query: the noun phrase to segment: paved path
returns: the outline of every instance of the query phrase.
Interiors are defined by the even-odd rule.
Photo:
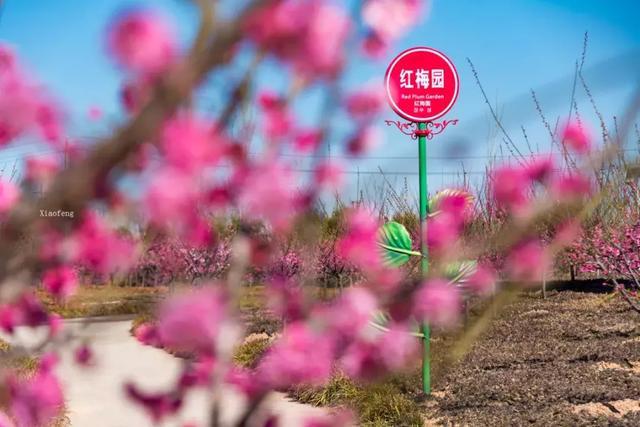
[[[181,361],[161,350],[139,344],[129,333],[130,320],[119,318],[93,319],[88,323],[79,319],[65,321],[63,332],[72,335],[70,344],[65,345],[58,368],[58,373],[64,387],[67,401],[67,411],[73,427],[140,427],[152,425],[142,410],[128,402],[123,393],[122,381],[133,380],[145,390],[151,391],[166,389],[176,379]],[[306,417],[322,415],[324,410],[289,401],[282,393],[272,393],[264,405],[267,412],[279,415],[279,426],[300,426]],[[188,421],[197,426],[207,426],[208,394],[203,390],[191,392],[179,416],[166,422],[163,426],[181,426]],[[241,395],[229,390],[222,394],[222,425],[230,426],[237,419],[245,403]],[[81,369],[72,362],[72,351],[83,342],[89,342],[97,358],[98,367],[94,369]],[[24,343],[37,341],[37,335],[22,329],[16,336]]]

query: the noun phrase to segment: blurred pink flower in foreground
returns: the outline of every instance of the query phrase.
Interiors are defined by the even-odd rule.
[[[553,173],[554,165],[553,158],[546,156],[538,156],[530,158],[525,168],[527,176],[533,181],[541,182],[545,182],[549,176]]]
[[[322,135],[320,130],[316,129],[299,129],[293,139],[293,146],[295,150],[301,153],[310,153],[316,150],[322,139]]]
[[[360,128],[356,130],[356,134],[349,139],[347,145],[347,149],[348,153],[355,156],[359,156],[365,154],[375,148],[381,140],[381,134],[378,128],[371,126],[365,126],[367,127]]]
[[[314,7],[315,13],[312,13],[306,37],[306,48],[304,54],[300,57],[296,68],[305,76],[324,76],[333,77],[339,72],[343,64],[346,50],[345,44],[351,28],[351,21],[343,8],[328,2],[322,2]]]
[[[136,248],[133,242],[110,228],[105,221],[97,214],[93,212],[85,212],[81,224],[68,239],[72,254],[72,260],[88,267],[101,274],[117,273],[125,271],[136,261]]]
[[[31,131],[36,131],[46,140],[50,142],[58,142],[62,135],[62,127],[58,108],[47,97],[39,86],[31,82],[30,78],[20,67],[11,49],[4,45],[0,44],[0,92],[2,96],[0,100],[0,146],[5,145],[25,133]]]
[[[266,221],[278,231],[288,228],[291,221],[299,210],[297,192],[294,186],[294,177],[290,168],[283,164],[276,162],[266,162],[252,167],[242,184],[238,198],[238,204],[247,218]]]
[[[366,270],[375,269],[380,266],[381,260],[379,254],[377,243],[377,236],[379,223],[367,209],[358,208],[348,211],[346,219],[346,232],[337,243],[336,251],[340,256],[359,267]]]
[[[285,101],[273,92],[264,92],[259,95],[258,102],[263,113],[263,132],[268,141],[278,141],[290,135],[293,129],[293,118]]]
[[[592,140],[589,131],[579,122],[573,120],[566,123],[560,134],[561,139],[564,145],[578,154],[586,154],[591,150]]]
[[[315,183],[319,188],[334,191],[341,188],[343,181],[343,167],[336,161],[326,161],[318,164],[315,169],[314,172]]]
[[[75,270],[71,267],[65,265],[46,270],[43,275],[42,282],[45,289],[53,296],[60,299],[65,299],[72,295],[76,290],[78,286],[78,282]]]
[[[158,315],[157,331],[161,343],[171,349],[191,353],[215,354],[220,345],[228,346],[234,343],[222,343],[219,339],[221,334],[226,332],[231,326],[227,310],[226,299],[217,288],[209,287],[192,291],[181,295],[177,295],[169,299],[161,305]],[[229,340],[235,339],[231,334],[223,338]]]
[[[41,358],[36,372],[32,377],[19,379],[11,378],[9,382],[9,389],[11,401],[11,412],[19,426],[31,427],[49,425],[53,417],[57,415],[62,408],[63,402],[62,388],[53,372],[54,365],[58,362],[53,354],[47,354]]]
[[[485,265],[479,265],[474,273],[469,277],[465,283],[465,285],[475,293],[481,295],[488,295],[495,291],[495,288],[497,280],[497,276],[495,270]]]
[[[430,250],[434,251],[433,255],[441,255],[449,249],[453,249],[460,236],[462,230],[461,223],[456,216],[447,212],[440,212],[439,214],[427,220],[426,233],[426,241]]]
[[[474,198],[472,194],[465,189],[454,189],[448,191],[448,193],[441,197],[433,208],[434,213],[444,213],[453,216],[454,221],[462,224],[470,219],[473,213],[473,208]]]
[[[161,144],[169,164],[185,172],[197,173],[205,167],[216,163],[222,155],[224,150],[224,141],[216,133],[212,124],[193,116],[187,115],[180,115],[168,120],[164,125],[161,136]]]
[[[127,397],[144,408],[156,425],[166,417],[176,413],[181,408],[183,401],[181,396],[174,393],[167,393],[145,392],[141,390],[134,384],[128,383],[124,385]]]
[[[293,69],[305,78],[334,77],[342,66],[344,59],[345,43],[351,27],[350,19],[343,8],[324,0],[285,0],[267,4],[262,7],[247,20],[246,27],[251,39],[264,50],[272,53],[279,59],[292,65]]]
[[[192,217],[195,209],[198,196],[195,189],[194,178],[174,168],[164,168],[154,174],[144,196],[143,202],[144,206],[144,212],[148,215],[149,219],[153,224],[161,226],[169,226],[182,223],[185,219]]]
[[[327,381],[331,373],[333,357],[333,344],[328,335],[321,331],[314,331],[311,326],[301,322],[295,322],[287,326],[283,334],[266,355],[262,358],[258,367],[258,378],[260,378],[273,388],[277,388],[294,384],[321,384]]]
[[[160,340],[158,336],[158,331],[156,327],[148,323],[142,323],[136,327],[133,333],[135,338],[142,344],[156,347],[161,345]]]
[[[108,48],[118,62],[123,66],[133,71],[137,72],[154,74],[165,70],[176,57],[176,43],[174,39],[173,30],[166,20],[155,12],[143,10],[136,10],[121,14],[111,26],[108,37]]]
[[[5,412],[0,411],[0,427],[15,427],[15,425],[13,422]]]
[[[592,186],[589,178],[578,172],[568,174],[560,175],[553,178],[550,184],[550,193],[560,201],[567,201],[589,195],[591,191]]]
[[[325,313],[325,317],[333,330],[338,334],[342,336],[351,337],[356,336],[365,330],[378,307],[377,301],[374,295],[364,287],[359,286],[350,288],[343,293],[337,301],[330,308],[328,313]]]
[[[530,188],[531,181],[526,169],[512,166],[501,166],[491,172],[491,187],[495,200],[500,206],[516,209],[524,207],[528,201],[528,192]]]
[[[506,258],[506,268],[510,276],[514,280],[527,282],[530,281],[538,281],[542,280],[543,275],[549,268],[550,261],[549,256],[542,245],[538,240],[533,239],[522,243],[513,248]]]
[[[94,361],[94,356],[93,351],[89,345],[83,344],[74,350],[74,360],[79,366],[84,367],[88,367],[93,365],[95,360]]]
[[[431,279],[422,284],[414,296],[413,307],[413,313],[419,320],[428,322],[430,325],[445,327],[454,325],[459,317],[462,305],[462,301],[459,289],[454,284],[442,279]]]
[[[350,377],[368,380],[374,379],[390,371],[401,369],[406,366],[417,354],[420,342],[410,334],[406,326],[392,324],[388,331],[367,337],[362,337],[349,345],[339,362],[340,366]]]
[[[34,183],[42,184],[46,186],[60,169],[60,162],[55,156],[48,156],[38,156],[28,157],[26,161],[26,179]]]
[[[415,25],[424,14],[423,0],[366,0],[362,10],[362,16],[365,23],[371,31],[365,43],[365,51],[372,56],[379,56],[394,41],[405,34],[411,27]]]
[[[346,110],[353,119],[363,121],[372,119],[382,110],[386,103],[385,93],[380,85],[367,85],[349,94],[345,101]]]
[[[0,180],[0,214],[5,213],[12,209],[17,202],[20,196],[19,189],[12,183],[4,180]]]

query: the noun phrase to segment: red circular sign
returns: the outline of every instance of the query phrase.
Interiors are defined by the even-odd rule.
[[[453,106],[457,98],[459,90],[459,79],[456,69],[451,61],[443,54],[435,49],[424,47],[415,47],[402,52],[392,61],[387,70],[385,78],[385,83],[388,100],[393,110],[402,117],[413,122],[428,122],[436,119],[447,113]]]

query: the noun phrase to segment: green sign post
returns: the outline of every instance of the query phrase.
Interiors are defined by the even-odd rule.
[[[428,258],[428,249],[425,238],[428,212],[428,196],[426,144],[427,138],[425,132],[427,129],[427,123],[419,123],[418,130],[421,131],[418,135],[419,151],[419,211],[421,228],[420,237],[420,244],[422,256],[421,261],[421,273],[423,277],[426,277],[429,265]],[[421,326],[423,346],[422,371],[423,392],[426,394],[431,394],[430,355],[430,326],[426,323]]]
[[[385,76],[385,87],[390,107],[399,115],[410,122],[406,123],[386,120],[387,125],[395,124],[402,132],[418,140],[419,164],[419,197],[421,274],[423,278],[427,276],[429,266],[426,233],[428,212],[427,161],[427,142],[436,134],[440,133],[450,124],[457,124],[457,120],[445,121],[436,124],[434,120],[440,118],[450,110],[457,99],[459,88],[458,74],[452,62],[443,54],[435,49],[424,47],[415,47],[402,52],[390,63]],[[386,239],[382,245],[385,250],[393,252],[395,248],[389,249],[389,240],[399,243],[401,247],[395,246],[396,253],[391,259],[408,259],[407,253],[411,252],[410,240],[405,229],[398,224],[382,233]],[[422,324],[420,330],[423,343],[422,377],[423,381],[423,390],[425,394],[431,394],[430,349],[430,325]],[[401,228],[407,236],[402,238],[388,238]],[[404,247],[408,239],[409,248]]]

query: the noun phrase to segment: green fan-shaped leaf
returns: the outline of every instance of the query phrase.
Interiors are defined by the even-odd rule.
[[[453,262],[445,266],[444,275],[453,283],[463,283],[476,271],[477,267],[477,262],[474,260],[465,260],[461,261]]]
[[[407,230],[402,224],[395,222],[389,222],[381,227],[378,232],[378,244],[382,252],[383,259],[387,265],[396,266],[400,266],[407,262],[411,256],[421,256],[420,252],[413,251],[411,247],[412,245],[410,236]]]
[[[437,193],[428,200],[428,211],[431,216],[436,215],[439,211],[439,205],[442,200],[446,197],[451,196],[456,196],[460,195],[465,197],[469,208],[474,202],[474,196],[470,193],[462,189],[443,189]]]

